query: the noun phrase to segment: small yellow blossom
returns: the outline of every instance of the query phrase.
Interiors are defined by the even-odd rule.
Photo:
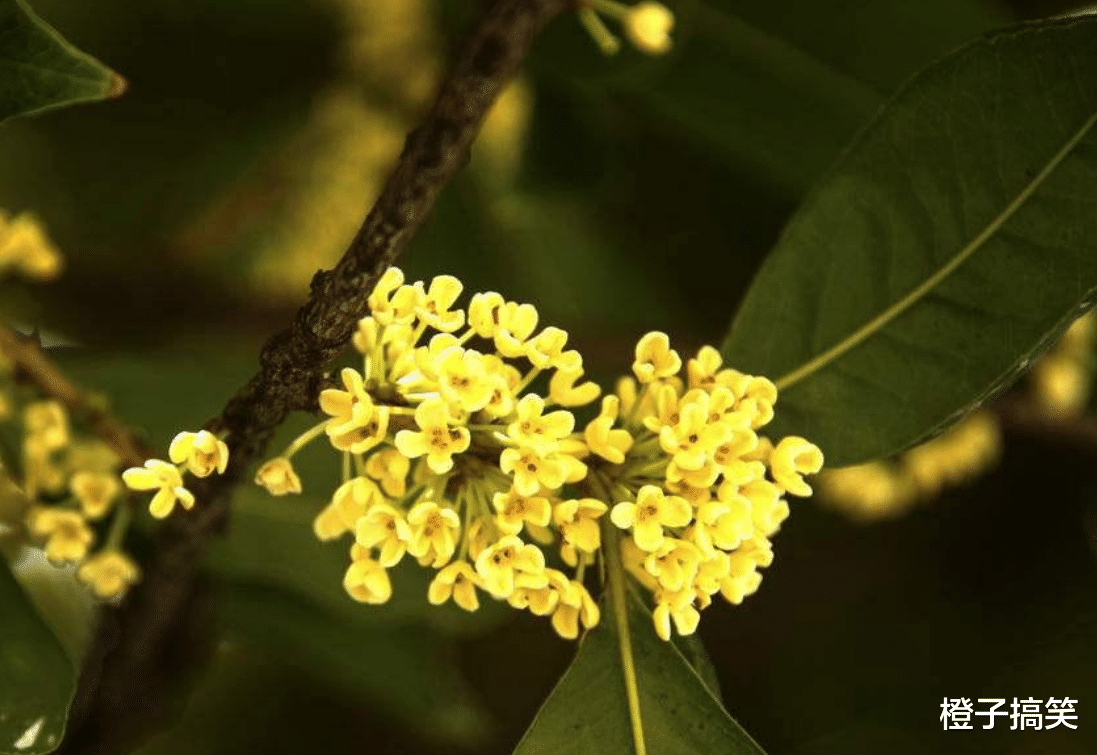
[[[665,641],[669,641],[671,634],[670,624],[672,619],[679,635],[687,636],[694,633],[698,625],[700,616],[698,611],[692,606],[693,594],[686,589],[675,593],[663,591],[657,594],[653,620],[658,636]]]
[[[27,435],[46,452],[51,452],[62,448],[69,443],[69,428],[66,410],[60,402],[52,400],[45,400],[27,404],[24,409],[24,425]]]
[[[355,557],[345,574],[343,584],[346,591],[354,600],[364,603],[377,605],[385,603],[391,598],[392,592],[391,581],[385,568],[379,563],[369,558],[361,551],[355,550]]]
[[[456,604],[466,611],[472,612],[479,608],[479,602],[476,589],[480,584],[480,577],[467,561],[458,561],[450,564],[441,569],[432,581],[428,589],[428,601],[433,605],[440,605],[452,598]]]
[[[526,356],[535,368],[544,369],[551,366],[559,367],[561,362],[572,362],[567,366],[582,369],[582,358],[575,352],[563,352],[568,336],[566,332],[559,328],[548,326],[526,344]],[[565,353],[575,354],[578,359],[578,364],[574,364],[575,357],[566,357]]]
[[[404,276],[398,268],[390,267],[384,273],[368,299],[372,315],[380,325],[409,324],[414,318],[423,292],[412,286],[403,286]]]
[[[177,500],[184,509],[191,509],[194,504],[194,495],[183,486],[181,474],[176,467],[164,461],[156,459],[150,459],[145,462],[144,467],[129,468],[122,473],[123,481],[129,489],[137,491],[157,490],[150,504],[150,513],[157,518],[166,518],[172,511]]]
[[[411,509],[407,518],[411,530],[407,548],[408,552],[424,565],[431,564],[435,569],[448,563],[456,550],[457,536],[460,530],[460,519],[452,509],[442,507],[434,502],[420,502]]]
[[[620,401],[617,396],[608,395],[603,398],[601,411],[598,417],[588,423],[584,431],[585,440],[591,452],[615,464],[623,464],[626,454],[633,445],[634,439],[627,429],[613,428],[618,419]]]
[[[40,280],[50,280],[56,277],[62,267],[62,259],[56,248],[50,240],[38,219],[32,213],[22,213],[9,221],[6,213],[0,212],[0,267],[14,266],[29,277]]]
[[[484,587],[495,599],[506,599],[515,589],[516,585],[523,587],[540,587],[547,584],[544,556],[541,550],[535,545],[524,543],[516,536],[504,536],[499,541],[482,551],[476,559],[476,570],[482,581]]]
[[[616,504],[611,511],[611,519],[616,526],[622,529],[632,529],[635,543],[644,551],[654,551],[662,545],[664,538],[664,527],[684,527],[692,520],[692,509],[687,501],[675,495],[667,496],[663,490],[653,485],[645,485],[638,491],[636,502],[621,502]]]
[[[500,310],[505,303],[505,299],[496,292],[485,292],[475,294],[472,298],[469,306],[468,323],[470,328],[480,337],[493,339],[500,323]]]
[[[669,338],[665,333],[657,332],[650,332],[640,339],[635,350],[635,360],[632,367],[633,371],[640,383],[645,384],[657,379],[670,377],[675,375],[681,367],[681,360],[677,352],[669,347]]]
[[[420,431],[402,430],[395,435],[395,443],[400,452],[411,459],[426,455],[427,464],[435,474],[444,474],[453,468],[453,454],[461,453],[468,449],[470,442],[470,434],[468,429],[463,427],[449,427],[450,418],[445,403],[440,399],[429,399],[418,406],[415,411],[415,419]]]
[[[450,333],[457,330],[463,326],[465,321],[465,312],[450,310],[463,288],[459,280],[452,276],[442,275],[433,279],[422,300],[416,308],[416,312],[422,322],[439,331]]]
[[[139,581],[141,574],[140,569],[134,561],[121,552],[112,550],[97,553],[82,564],[77,571],[78,579],[90,587],[99,598],[105,600],[114,600],[122,597],[131,585]]]
[[[493,504],[497,512],[496,522],[500,530],[506,534],[517,535],[527,523],[543,527],[549,524],[552,514],[552,508],[548,499],[540,496],[525,496],[512,489],[506,493],[496,493],[493,497]]]
[[[804,481],[803,474],[817,474],[823,466],[823,457],[821,451],[814,445],[802,438],[794,436],[789,436],[782,439],[774,449],[770,462],[774,478],[788,493],[801,497],[810,496],[813,489]]]
[[[359,519],[365,515],[373,504],[381,500],[380,492],[374,482],[364,477],[355,477],[342,485],[335,491],[330,502],[316,517],[313,524],[314,533],[321,540],[333,540],[354,529]]]
[[[657,2],[644,0],[631,8],[624,20],[624,29],[630,41],[639,51],[652,55],[660,55],[668,52],[672,45],[670,34],[674,26],[674,15],[667,7]]]
[[[578,562],[578,552],[592,556],[601,545],[601,536],[598,521],[608,510],[607,504],[594,498],[564,500],[557,504],[553,511],[553,518],[561,537],[561,557],[570,566],[575,566]]]
[[[543,487],[552,490],[559,489],[567,479],[570,463],[563,459],[568,458],[555,453],[542,454],[539,449],[528,447],[522,449],[508,448],[502,451],[499,462],[500,468],[504,473],[512,474],[514,478],[514,488],[520,495],[533,496]]]
[[[499,321],[493,337],[496,349],[504,356],[510,358],[516,358],[524,356],[526,343],[537,325],[539,315],[535,307],[530,304],[520,304],[513,302],[507,302],[496,310]]]
[[[29,524],[31,533],[37,538],[46,538],[45,553],[50,562],[57,564],[82,561],[94,539],[94,535],[81,513],[49,507],[32,510]]]
[[[356,525],[356,539],[358,544],[367,548],[380,547],[379,562],[384,568],[390,568],[399,562],[403,556],[412,537],[412,532],[402,512],[390,505],[383,503],[377,503],[368,509],[364,516],[358,519]]]
[[[583,584],[577,581],[571,581],[566,589],[560,593],[559,601],[556,609],[552,616],[552,626],[560,636],[566,639],[574,639],[578,637],[580,621],[585,629],[591,629],[600,622],[600,610]]]
[[[117,477],[112,474],[96,472],[78,472],[70,479],[70,490],[80,503],[84,515],[89,519],[99,519],[106,515],[110,509],[113,502],[121,491],[121,485]]]
[[[215,471],[219,474],[223,474],[228,465],[229,451],[227,444],[208,431],[202,430],[196,433],[190,432],[182,432],[176,435],[169,447],[169,458],[176,464],[185,464],[188,471],[198,477],[207,477]]]
[[[575,421],[574,415],[567,411],[557,411],[544,415],[545,401],[535,394],[527,394],[516,405],[517,418],[508,426],[507,433],[515,441],[541,448],[552,448],[555,443],[568,437],[573,432]]]
[[[572,370],[557,370],[550,379],[549,392],[550,398],[558,404],[565,407],[576,407],[588,404],[597,399],[601,391],[598,385],[589,381],[576,386],[576,381],[584,375],[581,369]]]
[[[674,426],[665,425],[661,428],[659,437],[663,450],[670,455],[678,468],[686,470],[699,470],[712,458],[713,452],[730,438],[732,432],[728,425],[721,422],[709,424],[709,407],[708,394],[698,391],[696,395],[684,397],[679,406],[679,422]]]
[[[484,356],[474,350],[465,350],[458,347],[450,347],[442,353],[437,362],[437,379],[440,393],[450,404],[466,412],[474,412],[484,408],[490,401],[495,387],[486,368]]]
[[[388,447],[380,450],[369,457],[366,462],[365,471],[373,479],[378,481],[386,494],[395,498],[400,498],[406,494],[406,482],[411,463],[409,459],[394,448]]]
[[[290,494],[298,494],[302,492],[301,482],[288,458],[280,456],[269,460],[262,465],[257,472],[254,481],[273,495],[279,496]]]

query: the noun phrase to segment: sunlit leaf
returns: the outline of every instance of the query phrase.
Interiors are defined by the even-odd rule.
[[[75,691],[76,670],[62,647],[46,624],[38,615],[4,561],[0,558],[0,753],[24,755],[51,752],[60,741],[64,731],[69,704]]]
[[[1011,383],[1091,300],[1097,284],[1097,153],[1093,128],[1097,120],[1097,23],[1092,16],[1018,26],[971,43],[925,70],[904,87],[854,143],[796,213],[754,282],[723,346],[723,354],[736,368],[775,379],[781,392],[773,433],[805,435],[822,447],[829,465],[839,466],[891,454],[940,430]]]
[[[0,0],[0,122],[15,115],[28,114],[76,103],[99,100],[120,95],[125,89],[125,81],[93,58],[73,47],[45,22],[36,16],[22,0]]]

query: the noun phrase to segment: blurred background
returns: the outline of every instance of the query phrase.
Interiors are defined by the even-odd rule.
[[[109,395],[117,412],[160,448],[180,427],[197,427],[255,371],[262,340],[288,323],[315,273],[340,257],[424,108],[478,4],[453,0],[103,0],[93,3],[36,0],[33,7],[70,40],[127,77],[131,88],[121,100],[10,122],[0,132],[0,209],[36,212],[66,258],[66,273],[54,284],[5,283],[3,314],[80,345],[65,360],[80,381]],[[908,76],[971,37],[1011,23],[1074,9],[1052,0],[667,1],[677,16],[672,53],[653,59],[629,49],[604,58],[574,18],[562,17],[549,29],[486,123],[468,168],[450,185],[401,265],[414,277],[454,273],[472,290],[491,289],[538,304],[543,322],[565,327],[602,383],[625,369],[639,334],[664,329],[683,352],[720,341],[757,266],[801,198],[858,129]],[[739,607],[714,606],[700,626],[729,711],[772,754],[1097,753],[1090,703],[1097,700],[1097,446],[1006,429],[1001,465],[981,479],[884,522],[863,523],[811,500],[795,503],[760,592]],[[314,542],[309,525],[337,476],[319,454],[301,469],[307,494],[290,502],[243,490],[229,535],[209,555],[208,580],[218,604],[218,649],[210,668],[194,670],[191,697],[179,700],[177,725],[146,744],[141,753],[510,752],[575,652],[541,620],[511,611],[431,609],[420,574],[399,572],[395,602],[381,609],[353,604],[340,590],[345,549]],[[1079,698],[1079,732],[940,731],[942,697]],[[299,417],[272,448],[308,422]]]

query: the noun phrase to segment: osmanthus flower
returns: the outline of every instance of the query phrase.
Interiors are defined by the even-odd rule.
[[[77,578],[88,586],[101,599],[110,601],[119,598],[134,584],[140,580],[141,572],[136,563],[122,552],[115,550],[104,550],[84,561],[77,570]]]
[[[52,507],[42,507],[32,511],[29,522],[31,534],[38,538],[45,539],[45,553],[48,560],[54,564],[75,563],[84,559],[94,539],[94,534],[80,512]]]
[[[89,519],[99,519],[105,516],[109,511],[122,490],[122,486],[117,475],[107,473],[82,471],[73,475],[69,483],[72,494],[79,502],[85,516]]]
[[[559,635],[570,638],[598,624],[602,612],[588,588],[592,575],[607,573],[607,552],[621,552],[626,570],[651,596],[659,636],[694,631],[699,611],[718,593],[735,602],[758,587],[758,570],[770,562],[769,540],[789,511],[783,495],[802,493],[823,459],[813,445],[798,437],[774,445],[757,433],[772,414],[776,393],[771,382],[722,367],[718,352],[706,347],[686,367],[664,333],[649,333],[639,341],[631,375],[603,400],[599,415],[580,427],[572,410],[596,402],[602,389],[583,378],[583,356],[567,347],[568,333],[551,325],[543,327],[536,307],[490,292],[473,293],[466,309],[457,306],[462,285],[448,276],[407,284],[401,271],[389,269],[368,299],[370,314],[361,320],[352,342],[362,362],[339,372],[340,387],[321,392],[322,419],[260,470],[256,481],[278,494],[301,489],[288,460],[305,444],[323,437],[342,460],[342,481],[314,524],[317,536],[328,540],[354,534],[344,587],[356,601],[380,604],[392,594],[386,570],[409,556],[436,572],[426,594],[430,604],[454,603],[468,612],[479,608],[481,594],[550,620]]]
[[[177,467],[167,462],[156,459],[148,459],[143,466],[127,469],[122,474],[123,481],[129,489],[136,491],[157,491],[150,504],[150,513],[157,518],[165,518],[171,513],[177,501],[185,510],[194,506],[194,495],[183,486],[182,475]]]
[[[229,452],[227,444],[208,431],[202,430],[196,433],[190,432],[182,432],[176,435],[169,448],[169,459],[176,464],[183,464],[190,473],[198,477],[206,477],[215,472],[223,474],[228,464]]]

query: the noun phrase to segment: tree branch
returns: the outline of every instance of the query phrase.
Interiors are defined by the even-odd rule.
[[[211,431],[227,431],[231,462],[224,475],[202,479],[190,486],[198,499],[193,512],[172,516],[159,530],[141,581],[120,608],[106,608],[84,665],[64,747],[65,752],[117,752],[163,718],[169,684],[203,658],[209,611],[199,576],[199,561],[206,537],[225,522],[225,498],[265,448],[275,430],[292,410],[315,410],[325,367],[342,351],[367,309],[367,298],[383,271],[399,257],[432,209],[439,191],[468,160],[469,148],[486,113],[527,52],[534,37],[547,22],[573,5],[575,0],[496,0],[485,12],[464,45],[425,122],[408,136],[397,166],[344,256],[332,270],[314,275],[310,296],[289,328],[268,340],[260,355],[261,371],[231,399],[221,415],[206,425]]]
[[[146,446],[137,440],[129,430],[108,412],[88,401],[85,393],[56,366],[35,342],[22,336],[7,326],[0,325],[0,351],[31,379],[44,393],[63,404],[71,414],[84,420],[91,428],[117,455],[124,466],[141,466],[150,455]]]

